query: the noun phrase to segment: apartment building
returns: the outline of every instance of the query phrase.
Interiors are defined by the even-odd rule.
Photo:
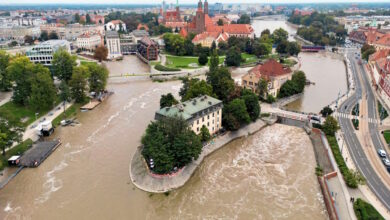
[[[197,134],[199,134],[202,126],[206,126],[211,134],[214,134],[220,130],[222,126],[222,110],[223,106],[222,101],[209,96],[205,95],[183,102],[171,107],[167,107],[163,108],[156,112],[155,117],[156,121],[165,117],[181,117],[186,120],[192,130]]]
[[[115,31],[107,31],[106,34],[106,46],[108,50],[108,59],[115,59],[121,57],[122,55],[120,43],[120,39],[119,34]]]
[[[103,44],[102,38],[100,34],[98,33],[86,33],[79,36],[76,41],[77,48],[78,48],[82,50],[94,51],[97,47]]]
[[[26,51],[26,55],[30,60],[30,61],[35,63],[39,63],[46,66],[51,66],[52,64],[53,56],[55,52],[61,49],[63,49],[69,52],[70,53],[71,52],[70,48],[70,44],[68,41],[64,40],[49,40],[34,46],[28,50]]]

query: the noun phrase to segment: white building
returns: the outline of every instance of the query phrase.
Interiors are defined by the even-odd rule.
[[[108,59],[115,59],[122,56],[120,44],[120,38],[117,32],[115,31],[107,31],[106,34],[106,46],[108,50]]]
[[[106,24],[105,25],[105,30],[108,31],[126,31],[127,29],[126,30],[126,25],[123,21],[119,20],[115,20],[111,21]]]
[[[199,134],[203,126],[206,126],[211,134],[214,134],[220,130],[222,126],[222,108],[223,106],[222,101],[206,95],[207,96],[201,96],[176,105],[171,107],[167,107],[163,108],[156,112],[155,117],[158,120],[165,117],[181,117],[186,120],[192,130],[197,134]]]
[[[48,66],[52,65],[53,56],[55,52],[61,49],[63,49],[69,52],[70,53],[71,52],[70,48],[70,44],[68,41],[64,40],[51,40],[40,43],[39,45],[34,46],[27,51],[26,50],[26,55],[30,60],[31,62],[38,63]]]
[[[102,45],[102,38],[100,34],[96,33],[86,33],[79,36],[76,41],[77,48],[84,50],[93,51],[99,46]]]

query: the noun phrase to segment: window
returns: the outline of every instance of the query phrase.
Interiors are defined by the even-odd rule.
[[[197,120],[197,124],[199,124],[199,120]]]
[[[207,126],[209,126],[209,122],[207,122]]]
[[[204,122],[204,117],[202,117],[202,122]]]
[[[197,129],[198,133],[199,131],[199,126]]]
[[[210,119],[210,116],[208,114],[207,119]]]

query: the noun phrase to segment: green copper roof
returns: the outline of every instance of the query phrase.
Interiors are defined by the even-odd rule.
[[[191,118],[193,114],[200,112],[212,106],[222,103],[223,102],[219,100],[209,96],[201,96],[199,97],[198,97],[176,105],[171,107],[167,107],[163,108],[156,112],[158,114],[162,115],[166,117],[170,117],[179,116],[183,117],[183,119],[187,120]]]

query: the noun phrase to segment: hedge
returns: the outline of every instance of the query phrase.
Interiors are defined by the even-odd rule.
[[[162,64],[158,64],[153,67],[157,70],[161,71],[170,72],[176,71],[180,71],[181,69],[176,68],[172,68],[161,65]]]
[[[355,177],[353,173],[351,171],[347,166],[341,153],[338,146],[336,138],[333,136],[331,136],[327,135],[327,138],[332,151],[335,158],[337,164],[339,168],[341,173],[343,176],[346,183],[348,187],[355,188],[359,187],[358,186],[358,181]]]
[[[354,207],[355,214],[358,220],[384,220],[384,217],[380,215],[380,213],[370,204],[359,198],[354,202],[353,208]]]

